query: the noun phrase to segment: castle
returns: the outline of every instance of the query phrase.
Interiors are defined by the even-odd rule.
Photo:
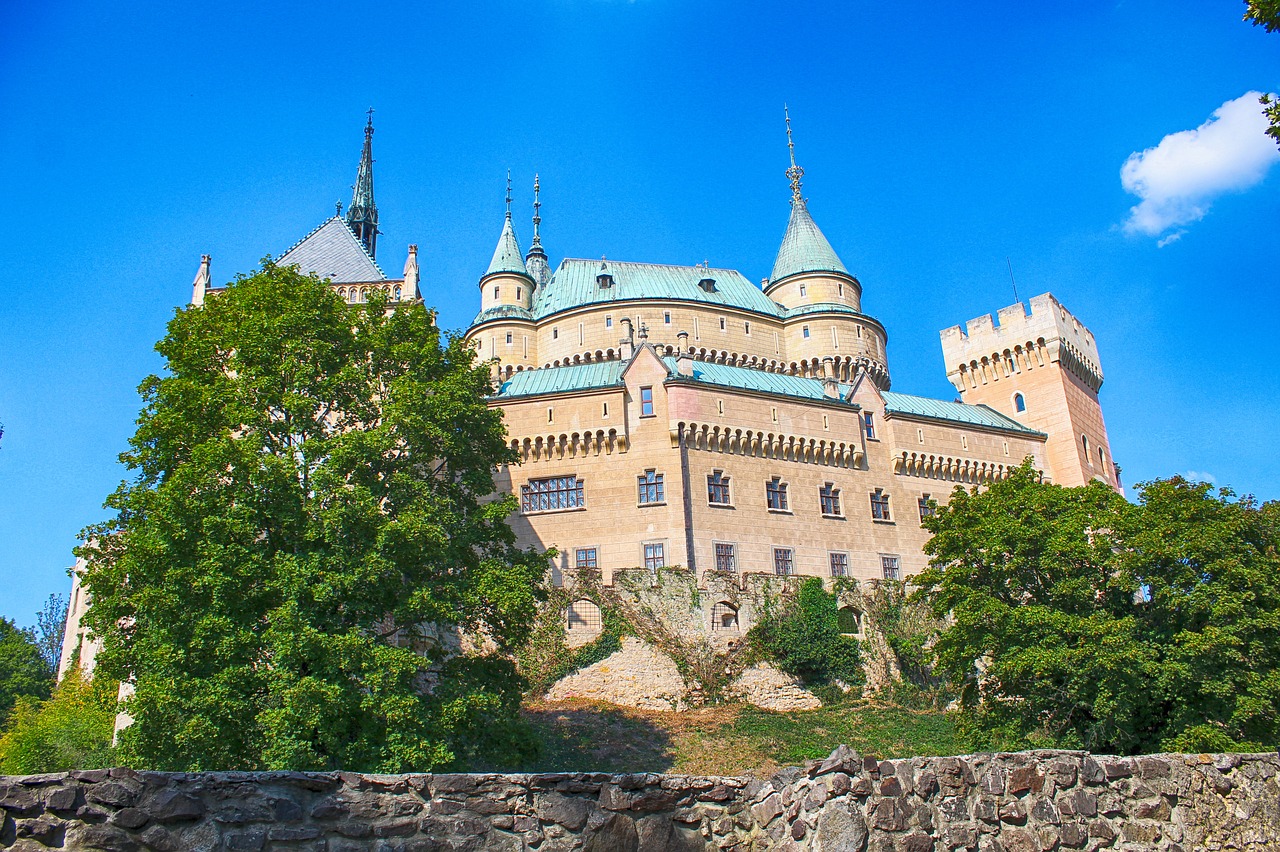
[[[923,519],[957,486],[991,483],[1027,458],[1052,481],[1075,486],[1096,479],[1120,489],[1098,397],[1103,378],[1096,343],[1088,329],[1050,294],[941,331],[942,355],[959,400],[937,400],[891,390],[886,328],[862,309],[863,288],[818,227],[804,198],[788,120],[790,215],[771,273],[759,287],[732,268],[564,258],[553,272],[541,240],[540,185],[535,177],[532,243],[524,253],[513,226],[509,181],[506,213],[489,267],[478,277],[479,310],[465,337],[493,370],[496,389],[489,403],[503,410],[509,441],[520,462],[497,471],[498,488],[518,496],[519,508],[510,521],[522,545],[557,550],[551,581],[560,585],[587,571],[609,584],[619,570],[684,566],[702,583],[759,574],[900,580],[925,568]],[[377,263],[378,216],[373,191],[372,124],[369,120],[351,206],[323,222],[277,259],[324,278],[349,303],[363,302],[377,288],[393,302],[420,298],[417,247],[410,244],[402,278],[390,279]],[[571,637],[583,642],[599,631],[599,610],[587,599],[570,605],[566,624]],[[86,605],[76,583],[63,660],[84,642],[80,619]],[[746,630],[748,616],[727,605],[707,613],[709,630]],[[214,289],[207,254],[194,281],[191,304],[198,307]]]

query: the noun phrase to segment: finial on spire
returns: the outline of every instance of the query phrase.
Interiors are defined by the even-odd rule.
[[[786,121],[789,153],[791,166],[787,169],[786,174],[790,181],[792,190],[792,204],[803,204],[804,200],[801,191],[801,179],[804,174],[803,168],[797,166],[794,154],[794,145],[788,107],[784,102],[784,114]]]
[[[374,199],[372,143],[373,128],[372,121],[373,107],[367,111],[368,118],[364,136],[364,142],[356,182],[353,187],[353,198],[348,208],[346,220],[352,231],[364,246],[370,256],[376,258],[376,240],[379,233],[377,208]]]
[[[335,202],[335,216],[340,217],[342,212],[343,202],[339,200]]]
[[[373,134],[372,116],[374,112],[374,108],[370,107],[367,111],[368,120],[365,131],[367,136]]]
[[[505,202],[506,208],[506,216],[509,220],[511,217],[512,188],[511,173],[509,168],[507,171],[507,178]]]
[[[534,191],[534,199],[533,206],[534,210],[533,221],[533,245],[540,245],[540,225],[541,221],[540,212],[540,184],[539,175],[535,172]]]

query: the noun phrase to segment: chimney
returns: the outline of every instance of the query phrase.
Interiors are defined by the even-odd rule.
[[[838,383],[834,377],[827,375],[823,380],[823,385],[824,397],[832,399],[839,398],[839,388]]]
[[[678,343],[676,359],[676,364],[677,374],[681,376],[692,377],[693,373],[693,362],[692,353],[688,345],[689,332],[681,331],[677,335]]]
[[[417,244],[409,244],[408,255],[404,269],[404,283],[402,291],[402,299],[411,300],[419,297],[419,271],[417,259]]]
[[[620,340],[619,344],[620,358],[624,361],[629,361],[632,357],[634,353],[634,349],[633,328],[631,320],[626,317],[622,317],[621,322],[625,330],[625,336]]]

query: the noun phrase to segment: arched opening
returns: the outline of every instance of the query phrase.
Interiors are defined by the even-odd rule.
[[[1015,393],[1013,398],[1014,408],[1017,413],[1022,413],[1026,411],[1026,404],[1024,396],[1020,393]]]
[[[838,632],[845,635],[860,635],[862,631],[862,613],[853,606],[847,605],[839,608],[837,615]]]
[[[576,647],[587,643],[597,638],[602,633],[602,618],[599,606],[594,602],[588,599],[578,599],[569,604],[566,609],[566,643],[571,647]]]
[[[721,632],[728,631],[739,631],[738,609],[726,601],[719,601],[712,607],[712,630]]]

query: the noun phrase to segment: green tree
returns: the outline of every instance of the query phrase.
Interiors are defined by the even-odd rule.
[[[1280,29],[1280,0],[1245,0],[1246,12],[1243,19],[1257,26],[1262,26],[1269,34]],[[1280,102],[1269,95],[1264,95],[1260,99],[1270,123],[1267,133],[1280,145]]]
[[[83,678],[78,667],[72,667],[47,701],[28,696],[19,699],[0,738],[0,774],[32,774],[77,769],[100,768],[113,765],[114,755],[111,744],[114,727],[116,684],[99,677],[91,682]]]
[[[391,311],[378,294],[366,305],[348,306],[321,281],[265,261],[260,272],[237,280],[202,307],[178,311],[157,349],[166,361],[168,375],[148,377],[139,388],[145,404],[123,463],[136,474],[107,499],[114,518],[86,531],[90,629],[104,640],[96,672],[136,686],[126,708],[135,721],[121,735],[121,753],[132,764],[162,769],[341,768],[381,771],[423,771],[455,765],[484,749],[518,752],[527,746],[517,719],[521,683],[505,652],[525,638],[540,596],[544,559],[516,548],[507,520],[512,498],[493,499],[495,466],[510,459],[498,411],[488,409],[489,374],[457,336],[443,337],[422,305],[401,302]],[[458,656],[448,650],[455,629],[482,633],[491,652]]]
[[[837,596],[825,590],[820,578],[813,577],[803,580],[795,597],[783,599],[765,612],[748,634],[748,639],[767,657],[775,661],[779,668],[811,685],[827,685],[838,680],[846,684],[859,684],[863,680],[857,639],[840,633]]]
[[[934,534],[926,548],[932,563],[915,581],[937,615],[951,619],[934,647],[939,669],[959,692],[964,720],[977,745],[1000,747],[1050,745],[1130,752],[1175,748],[1239,748],[1274,742],[1280,735],[1280,616],[1279,510],[1176,478],[1138,486],[1138,503],[1130,504],[1099,482],[1075,489],[1046,484],[1026,462],[1008,479],[981,491],[956,489],[949,504],[925,524]]]
[[[37,616],[37,622],[33,632],[42,657],[51,676],[56,675],[60,661],[63,638],[68,611],[68,601],[65,596],[51,594]]]
[[[18,628],[15,623],[0,617],[0,724],[7,716],[21,696],[47,697],[53,684],[52,674],[46,666],[34,637],[30,632]]]

